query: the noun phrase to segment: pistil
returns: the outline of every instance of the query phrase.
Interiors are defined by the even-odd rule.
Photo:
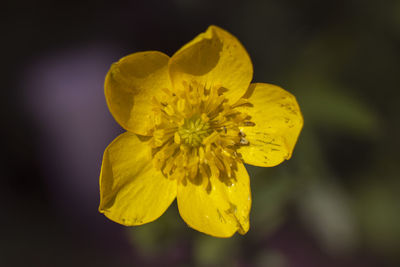
[[[208,122],[204,122],[201,118],[200,116],[194,116],[194,117],[187,119],[184,120],[184,124],[180,127],[179,126],[178,132],[182,141],[186,144],[192,147],[196,147],[200,146],[204,138],[208,136],[212,131]]]

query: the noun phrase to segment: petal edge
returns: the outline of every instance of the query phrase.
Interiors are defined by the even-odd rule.
[[[251,197],[249,176],[243,164],[238,164],[236,174],[237,181],[233,185],[228,186],[217,178],[211,176],[211,189],[208,194],[203,185],[195,185],[188,181],[186,185],[178,184],[178,192],[177,199],[179,211],[182,218],[190,227],[196,230],[212,236],[224,238],[231,237],[237,231],[241,234],[247,233],[249,226],[249,216],[251,205]]]
[[[160,217],[170,205],[175,198],[177,187],[175,181],[171,181],[164,177],[160,172],[155,170],[152,165],[150,152],[146,143],[140,141],[137,136],[129,132],[125,132],[116,138],[106,149],[104,153],[100,177],[100,200],[99,211],[112,220],[125,226],[139,225],[153,221]]]
[[[224,30],[216,26],[212,25],[205,32],[200,34],[191,41],[185,45],[170,58],[169,69],[172,85],[176,88],[181,88],[183,82],[191,83],[194,80],[208,88],[215,85],[223,87],[227,91],[223,94],[231,103],[235,103],[246,91],[252,79],[253,69],[251,60],[246,50],[236,37]]]
[[[291,94],[283,89],[275,85],[263,83],[255,83],[250,85],[249,89],[244,96],[250,101],[252,107],[247,106],[237,107],[240,111],[246,113],[251,116],[251,120],[256,125],[252,127],[242,127],[241,130],[246,134],[246,138],[249,142],[249,146],[243,146],[237,151],[243,155],[244,162],[251,165],[263,167],[271,167],[279,164],[286,159],[290,159],[293,150],[303,125],[303,118],[298,104],[295,97]]]
[[[152,96],[162,99],[163,95],[162,88],[171,88],[168,71],[168,65],[169,57],[161,52],[155,51],[146,51],[131,54],[122,58],[116,63],[112,64],[108,72],[105,80],[104,89],[107,104],[111,113],[117,122],[125,129],[137,134],[149,136],[154,125],[154,119],[152,115]]]

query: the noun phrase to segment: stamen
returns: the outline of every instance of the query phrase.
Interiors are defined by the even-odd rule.
[[[236,164],[241,162],[241,156],[235,151],[242,145],[249,145],[242,127],[254,126],[248,115],[238,111],[235,107],[250,104],[247,100],[239,100],[235,105],[229,105],[223,93],[226,89],[222,90],[218,85],[211,86],[203,85],[194,81],[190,83],[184,82],[182,91],[171,91],[163,88],[165,95],[160,103],[154,96],[152,100],[155,114],[154,119],[155,127],[153,131],[153,137],[150,143],[153,149],[153,161],[156,168],[160,170],[168,179],[175,180],[183,184],[189,182],[202,186],[209,193],[212,187],[210,181],[211,176],[218,178],[228,185],[234,183]]]

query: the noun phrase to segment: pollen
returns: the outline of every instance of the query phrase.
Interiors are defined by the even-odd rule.
[[[244,128],[255,126],[248,115],[238,111],[236,107],[250,103],[243,100],[233,105],[229,104],[223,93],[224,89],[217,85],[207,86],[194,81],[190,83],[184,83],[182,91],[171,91],[164,89],[165,96],[160,100],[153,98],[155,126],[153,130],[153,136],[150,142],[152,149],[153,163],[167,178],[172,180],[176,179],[183,184],[190,182],[203,186],[208,190],[212,189],[209,180],[211,176],[217,177],[229,186],[236,181],[235,172],[237,168],[237,164],[242,162],[241,155],[236,151],[240,146],[248,145],[249,141],[245,137]]]

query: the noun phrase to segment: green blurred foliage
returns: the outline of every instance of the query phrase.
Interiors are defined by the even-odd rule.
[[[400,198],[399,190],[400,184],[398,176],[391,176],[393,173],[387,173],[387,176],[370,175],[366,175],[365,182],[360,185],[357,189],[354,207],[359,219],[364,240],[370,246],[376,251],[391,258],[395,261],[398,256],[398,252],[400,247],[400,214],[399,210]]]
[[[138,249],[141,254],[145,257],[150,259],[154,255],[161,253],[169,247],[173,247],[178,240],[177,239],[178,237],[176,233],[182,231],[186,228],[188,228],[179,217],[176,204],[175,202],[157,221],[156,223],[151,223],[136,227],[130,229],[130,234],[134,247]]]
[[[240,255],[240,237],[236,236],[228,239],[217,239],[209,236],[201,235],[197,235],[194,240],[194,252],[195,250],[194,258],[197,265],[202,266],[236,266],[236,258],[231,255]]]

